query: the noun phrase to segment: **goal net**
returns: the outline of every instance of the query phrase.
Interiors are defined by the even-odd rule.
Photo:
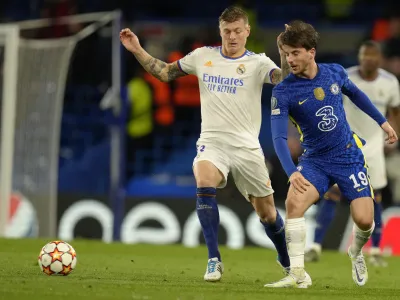
[[[1,112],[0,167],[0,234],[7,237],[21,236],[21,231],[31,230],[38,232],[40,236],[56,236],[57,223],[57,198],[60,133],[64,96],[71,57],[77,44],[104,26],[111,26],[116,30],[119,23],[119,12],[106,12],[65,17],[58,20],[58,24],[85,24],[80,31],[72,35],[60,38],[51,38],[41,39],[35,38],[34,32],[51,25],[53,20],[47,19],[20,22],[14,24],[0,25],[0,108]],[[118,97],[120,83],[118,69],[113,68],[112,86],[107,94],[108,98],[113,99]],[[13,214],[21,213],[20,220]],[[119,56],[115,51],[112,56]],[[118,47],[112,47],[117,51]]]

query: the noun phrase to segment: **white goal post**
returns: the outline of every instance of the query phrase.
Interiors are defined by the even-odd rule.
[[[76,44],[103,27],[112,24],[112,83],[102,102],[108,104],[103,108],[111,108],[117,115],[120,111],[121,61],[119,36],[121,11],[112,11],[63,17],[57,20],[57,24],[85,24],[84,28],[72,36],[50,39],[40,39],[22,38],[21,33],[25,30],[33,30],[49,26],[54,22],[50,19],[32,20],[7,24],[0,24],[0,53],[4,53],[2,58],[0,54],[0,66],[3,58],[3,76],[0,76],[0,103],[1,130],[0,147],[0,236],[13,237],[14,231],[9,229],[10,197],[16,192],[20,193],[30,201],[35,212],[39,235],[45,237],[55,237],[57,228],[57,201],[59,146],[63,103],[68,71]],[[111,130],[111,139],[117,145],[111,146],[112,152],[110,160],[112,186],[117,185],[120,179],[120,171],[115,166],[119,165],[121,133],[116,130]]]
[[[14,55],[18,53],[19,43],[19,27],[16,25],[6,25],[0,27],[0,35],[3,39],[4,46],[3,71],[2,105],[1,126],[1,136],[0,159],[0,232],[4,237],[9,216],[10,204],[10,198],[12,187],[12,172],[14,144],[13,141],[14,137],[15,109],[17,85],[18,55]]]

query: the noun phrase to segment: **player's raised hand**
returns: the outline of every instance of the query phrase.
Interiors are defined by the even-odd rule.
[[[386,122],[382,124],[381,127],[386,133],[387,135],[386,140],[388,144],[392,144],[399,140],[395,130],[392,127],[389,123],[390,122]]]
[[[133,53],[135,53],[142,48],[141,47],[138,37],[130,30],[131,29],[126,28],[120,31],[120,40],[124,47],[129,51]]]
[[[278,36],[277,39],[277,45],[279,52],[279,53],[281,56],[285,54],[283,52],[282,50],[282,46],[281,37],[283,33],[282,31]],[[286,31],[291,27],[288,24],[285,24],[285,31]]]
[[[309,181],[305,179],[303,175],[298,171],[296,171],[290,176],[289,180],[295,189],[296,194],[298,192],[302,193],[306,192],[308,187],[311,185]]]

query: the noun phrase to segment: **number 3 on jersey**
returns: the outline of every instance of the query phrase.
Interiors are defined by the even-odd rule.
[[[322,122],[321,120],[318,124],[318,128],[322,131],[329,131],[333,130],[336,126],[338,122],[338,118],[337,117],[334,113],[333,107],[331,106],[324,106],[317,111],[315,115],[318,117],[322,117]]]
[[[360,171],[357,175],[358,175],[358,179],[356,178],[355,174],[353,174],[350,176],[349,177],[350,180],[352,180],[354,184],[353,188],[357,189],[358,193],[367,187],[368,187],[369,183],[367,176],[364,172]],[[365,187],[360,188],[361,184]],[[360,182],[360,184],[358,181],[359,178]]]

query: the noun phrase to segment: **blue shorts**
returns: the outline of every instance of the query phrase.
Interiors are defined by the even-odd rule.
[[[304,153],[300,158],[297,168],[302,174],[317,190],[321,199],[332,185],[337,184],[343,196],[350,202],[355,199],[363,197],[370,197],[374,199],[374,192],[370,183],[370,179],[368,173],[368,167],[361,149],[354,145],[352,145],[345,150],[330,156],[313,156],[307,157]]]

